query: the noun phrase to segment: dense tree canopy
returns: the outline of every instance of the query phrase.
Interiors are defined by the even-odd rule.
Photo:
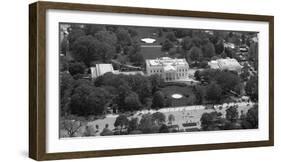
[[[158,132],[159,128],[154,121],[152,115],[150,114],[146,114],[142,115],[142,117],[140,121],[139,128],[143,133],[154,133]]]
[[[77,74],[84,74],[86,66],[85,65],[83,62],[71,62],[69,63],[69,67],[68,69],[69,73],[73,76]]]
[[[113,46],[105,42],[102,42],[98,40],[92,36],[88,35],[90,36],[84,36],[80,37],[74,42],[73,46],[72,57],[77,61],[83,61],[88,67],[92,61],[101,61],[106,62],[112,58],[115,50]]]
[[[194,46],[194,47],[191,48],[189,52],[189,55],[193,62],[194,61],[199,61],[202,57],[203,53],[202,55],[202,50],[199,48]]]
[[[161,50],[164,51],[168,51],[172,48],[173,48],[174,45],[173,44],[170,40],[167,39],[163,42]]]
[[[226,110],[226,119],[230,121],[231,122],[236,122],[238,120],[239,116],[238,115],[238,111],[236,107],[234,106],[232,106]]]
[[[246,115],[246,118],[244,119],[242,124],[243,128],[249,129],[253,129],[258,128],[258,105],[254,105],[251,109],[249,109]]]
[[[139,95],[134,92],[132,92],[125,98],[125,102],[124,100],[126,106],[126,110],[128,111],[132,111],[139,110],[141,107],[142,106],[138,96]]]
[[[222,93],[222,91],[221,87],[217,84],[213,82],[212,83],[208,85],[206,92],[206,98],[209,100],[217,102],[220,101]]]
[[[216,52],[215,54],[215,49],[214,45],[210,42],[209,42],[205,44],[204,44],[202,48],[204,58],[205,57],[206,58],[210,58],[214,56],[215,56]]]
[[[152,119],[158,126],[163,124],[164,122],[165,124],[166,118],[165,114],[164,114],[160,112],[156,112],[152,114]]]
[[[104,112],[110,98],[110,94],[104,89],[102,88],[94,87],[90,82],[83,80],[79,81],[75,87],[71,96],[70,109],[72,114],[81,115],[81,116],[96,115],[100,115]]]
[[[161,108],[165,106],[165,98],[164,94],[160,91],[158,91],[154,93],[151,107],[157,109]]]
[[[120,127],[120,131],[121,133],[124,127],[128,127],[129,123],[129,122],[128,118],[124,115],[119,115],[116,119],[114,125],[116,127]]]
[[[258,77],[256,76],[254,76],[250,78],[249,81],[247,81],[245,88],[246,93],[253,101],[257,101],[258,99]]]

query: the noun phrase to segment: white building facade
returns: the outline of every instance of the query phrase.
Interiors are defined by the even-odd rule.
[[[231,58],[227,58],[225,59],[221,59],[213,60],[209,62],[208,61],[208,65],[209,65],[211,69],[217,69],[224,70],[237,71],[239,74],[241,71],[242,67],[236,59]]]
[[[110,73],[108,72],[118,75],[118,74],[129,75],[135,75],[140,74],[138,75],[143,75],[145,74],[141,71],[134,71],[122,72],[118,70],[114,70],[113,66],[111,65],[113,64],[96,64],[96,66],[95,67],[91,67],[90,69],[91,73],[91,78],[93,79],[103,75],[106,73]]]
[[[188,78],[188,72],[189,66],[186,60],[184,59],[174,59],[167,57],[162,57],[162,58],[146,60],[146,71],[148,76],[155,74],[157,74],[161,76],[166,82],[172,81],[176,81],[182,79]]]

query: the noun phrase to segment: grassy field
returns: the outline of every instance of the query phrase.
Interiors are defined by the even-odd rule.
[[[140,51],[144,58],[145,59],[153,59],[165,56],[165,53],[161,51],[161,47],[141,47],[141,51]]]
[[[182,106],[191,105],[195,103],[196,97],[193,92],[191,87],[172,86],[168,86],[163,88],[162,87],[161,91],[170,98],[172,102],[172,106]],[[179,99],[175,99],[171,97],[174,94],[179,94],[183,95],[183,97]]]

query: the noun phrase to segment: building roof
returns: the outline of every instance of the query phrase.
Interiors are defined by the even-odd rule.
[[[176,67],[175,67],[171,65],[166,65],[168,66],[164,66],[164,70],[165,72],[176,71]]]
[[[146,62],[147,66],[151,66],[149,67],[156,66],[169,66],[167,65],[174,66],[188,66],[188,64],[186,60],[184,59],[174,59],[167,57],[161,57],[163,58],[151,59],[146,60]]]
[[[114,70],[112,64],[96,64],[96,69],[98,76],[102,75],[108,72],[113,72]]]
[[[231,58],[227,58],[225,59],[221,59],[213,60],[209,62],[208,63],[209,66],[213,69],[219,69],[223,70],[227,69],[225,70],[237,71],[241,70],[242,67],[236,59]]]

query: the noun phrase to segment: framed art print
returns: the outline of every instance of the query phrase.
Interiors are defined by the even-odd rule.
[[[32,159],[41,160],[127,155],[173,152],[267,146],[273,146],[274,137],[273,90],[274,82],[273,71],[274,31],[274,16],[207,12],[112,6],[47,2],[36,2],[29,6],[29,137],[29,154]]]

